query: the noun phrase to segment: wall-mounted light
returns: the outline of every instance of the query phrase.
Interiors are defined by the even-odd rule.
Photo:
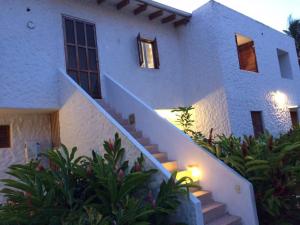
[[[186,170],[182,171],[179,171],[177,174],[176,179],[178,180],[184,177],[188,177],[192,179],[194,183],[195,182],[200,181],[202,178],[202,173],[200,169],[197,165],[192,165],[188,166]]]
[[[202,172],[198,166],[196,165],[189,165],[187,168],[187,169],[190,173],[190,176],[194,182],[198,181],[202,179]]]
[[[274,103],[275,103],[277,107],[282,109],[287,107],[288,103],[288,98],[286,94],[280,91],[275,91],[277,92],[272,92],[272,99]]]

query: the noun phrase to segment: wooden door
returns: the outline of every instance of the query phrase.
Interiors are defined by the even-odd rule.
[[[66,64],[67,72],[73,80],[74,80],[90,95],[94,98],[101,99],[100,80],[98,57],[98,53],[96,33],[96,28],[94,24],[73,18],[69,17],[63,17],[64,37],[65,48]]]
[[[293,127],[299,126],[299,119],[297,110],[290,110],[290,114],[291,118],[292,126]]]
[[[253,126],[254,134],[256,137],[263,133],[264,133],[264,127],[263,123],[262,112],[260,111],[252,111],[251,114],[252,122]]]

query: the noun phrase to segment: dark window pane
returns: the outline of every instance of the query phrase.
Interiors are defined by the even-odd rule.
[[[74,45],[75,41],[74,25],[73,21],[69,20],[65,20],[65,27],[66,37],[67,43],[73,43]]]
[[[84,24],[80,22],[76,22],[76,26],[77,38],[77,43],[80,45],[85,45],[85,37],[84,28]]]
[[[88,73],[84,72],[80,72],[80,84],[83,89],[89,93],[89,84]]]
[[[87,66],[87,62],[86,49],[84,48],[79,47],[78,49],[79,59],[80,69],[88,70],[86,69],[88,69]]]
[[[68,68],[75,68],[77,67],[76,52],[76,48],[73,46],[67,46],[68,57],[67,61],[68,59]]]
[[[87,41],[87,45],[90,47],[96,47],[95,37],[94,26],[92,25],[86,25]]]
[[[70,70],[69,69],[68,74],[74,81],[78,83],[77,71],[76,73],[76,71],[72,71]]]
[[[92,96],[95,97],[100,97],[99,90],[98,74],[96,73],[90,73],[91,87]]]
[[[96,50],[92,49],[89,49],[89,66],[90,70],[97,71],[97,57]]]
[[[0,148],[9,148],[11,147],[10,140],[10,126],[8,125],[1,125],[0,128]]]

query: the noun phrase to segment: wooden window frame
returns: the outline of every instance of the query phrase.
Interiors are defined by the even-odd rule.
[[[235,34],[235,40],[237,52],[238,55],[239,65],[240,70],[249,72],[258,73],[259,73],[258,65],[257,60],[257,56],[255,46],[255,42],[250,38],[248,38],[252,40],[253,41],[240,45],[238,43],[238,35],[245,37],[246,37],[246,36],[239,34]],[[255,70],[249,70],[242,68],[241,58],[240,53],[241,55],[240,50],[241,47],[245,47],[246,46],[250,46],[252,48],[254,56],[255,56]]]
[[[2,141],[0,141],[0,149],[2,149],[11,148],[12,144],[11,143],[11,126],[9,125],[0,125],[0,132],[2,132],[2,129],[6,129],[7,140],[4,140],[2,144]]]
[[[66,69],[67,73],[71,72],[75,72],[76,73],[76,77],[79,85],[81,85],[80,72],[87,73],[90,78],[90,74],[97,74],[98,95],[96,96],[92,96],[93,98],[100,99],[102,98],[100,79],[100,74],[99,57],[98,48],[97,37],[96,24],[92,22],[87,21],[83,19],[63,14],[62,17],[63,24],[64,44],[65,55]],[[65,23],[66,20],[71,20],[74,24],[74,35],[75,43],[71,43],[67,42],[66,28]],[[75,47],[76,55],[76,64],[77,64],[76,68],[68,68],[68,56],[67,51],[68,53],[67,47],[70,46]],[[84,24],[84,31],[86,45],[82,45],[78,44],[77,37],[76,22],[79,22]],[[94,47],[90,46],[87,45],[87,40],[86,25],[90,25],[94,27],[94,35],[95,45]],[[84,48],[86,52],[87,62],[87,69],[81,69],[80,66],[79,53],[78,48]],[[91,70],[90,67],[89,62],[90,64],[89,57],[89,50],[94,50],[96,54],[96,70]],[[89,78],[89,91],[91,91],[91,82]]]
[[[137,42],[139,58],[139,63],[140,67],[150,69],[159,69],[160,67],[159,53],[158,51],[157,38],[156,38],[153,40],[148,39],[144,38],[141,37],[140,32],[137,37]],[[153,56],[154,68],[148,68],[147,66],[143,67],[144,62],[145,64],[144,57],[144,56],[142,48],[142,42],[151,44],[152,48],[152,49]]]

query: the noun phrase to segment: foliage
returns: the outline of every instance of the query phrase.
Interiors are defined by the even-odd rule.
[[[241,137],[218,135],[214,138],[212,128],[207,139],[201,132],[190,131],[191,137],[197,144],[205,148],[252,183],[254,187],[257,206],[260,222],[263,225],[291,225],[300,224],[300,203],[299,199],[300,193],[300,127],[295,128],[277,138],[275,138],[267,132],[257,137],[247,136]],[[190,130],[190,126],[186,129]]]
[[[176,112],[177,117],[178,117],[176,121],[182,128],[185,133],[188,134],[189,134],[190,131],[191,133],[191,129],[190,129],[194,122],[193,118],[192,120],[192,115],[191,110],[195,109],[191,106],[187,107],[180,107],[172,110],[172,112]]]
[[[121,140],[116,133],[114,143],[110,140],[104,142],[105,155],[101,156],[93,150],[92,157],[76,157],[77,148],[73,148],[70,152],[64,145],[60,151],[50,150],[45,156],[55,164],[55,168],[45,168],[38,162],[33,161],[25,165],[12,165],[7,173],[14,178],[2,180],[6,187],[1,191],[7,199],[7,203],[0,207],[0,220],[3,225],[108,225],[149,225],[170,224],[168,220],[170,214],[174,213],[180,204],[179,196],[187,196],[190,178],[185,177],[178,181],[175,180],[176,172],[172,175],[170,179],[162,182],[156,194],[150,188],[149,183],[156,172],[155,170],[145,170],[144,165],[144,159],[142,155],[136,160],[130,169],[129,162],[124,160],[125,149],[121,145]]]
[[[295,39],[296,47],[299,60],[299,65],[300,63],[300,19],[293,19],[292,16],[289,16],[289,25],[288,30],[284,30],[284,32]]]

